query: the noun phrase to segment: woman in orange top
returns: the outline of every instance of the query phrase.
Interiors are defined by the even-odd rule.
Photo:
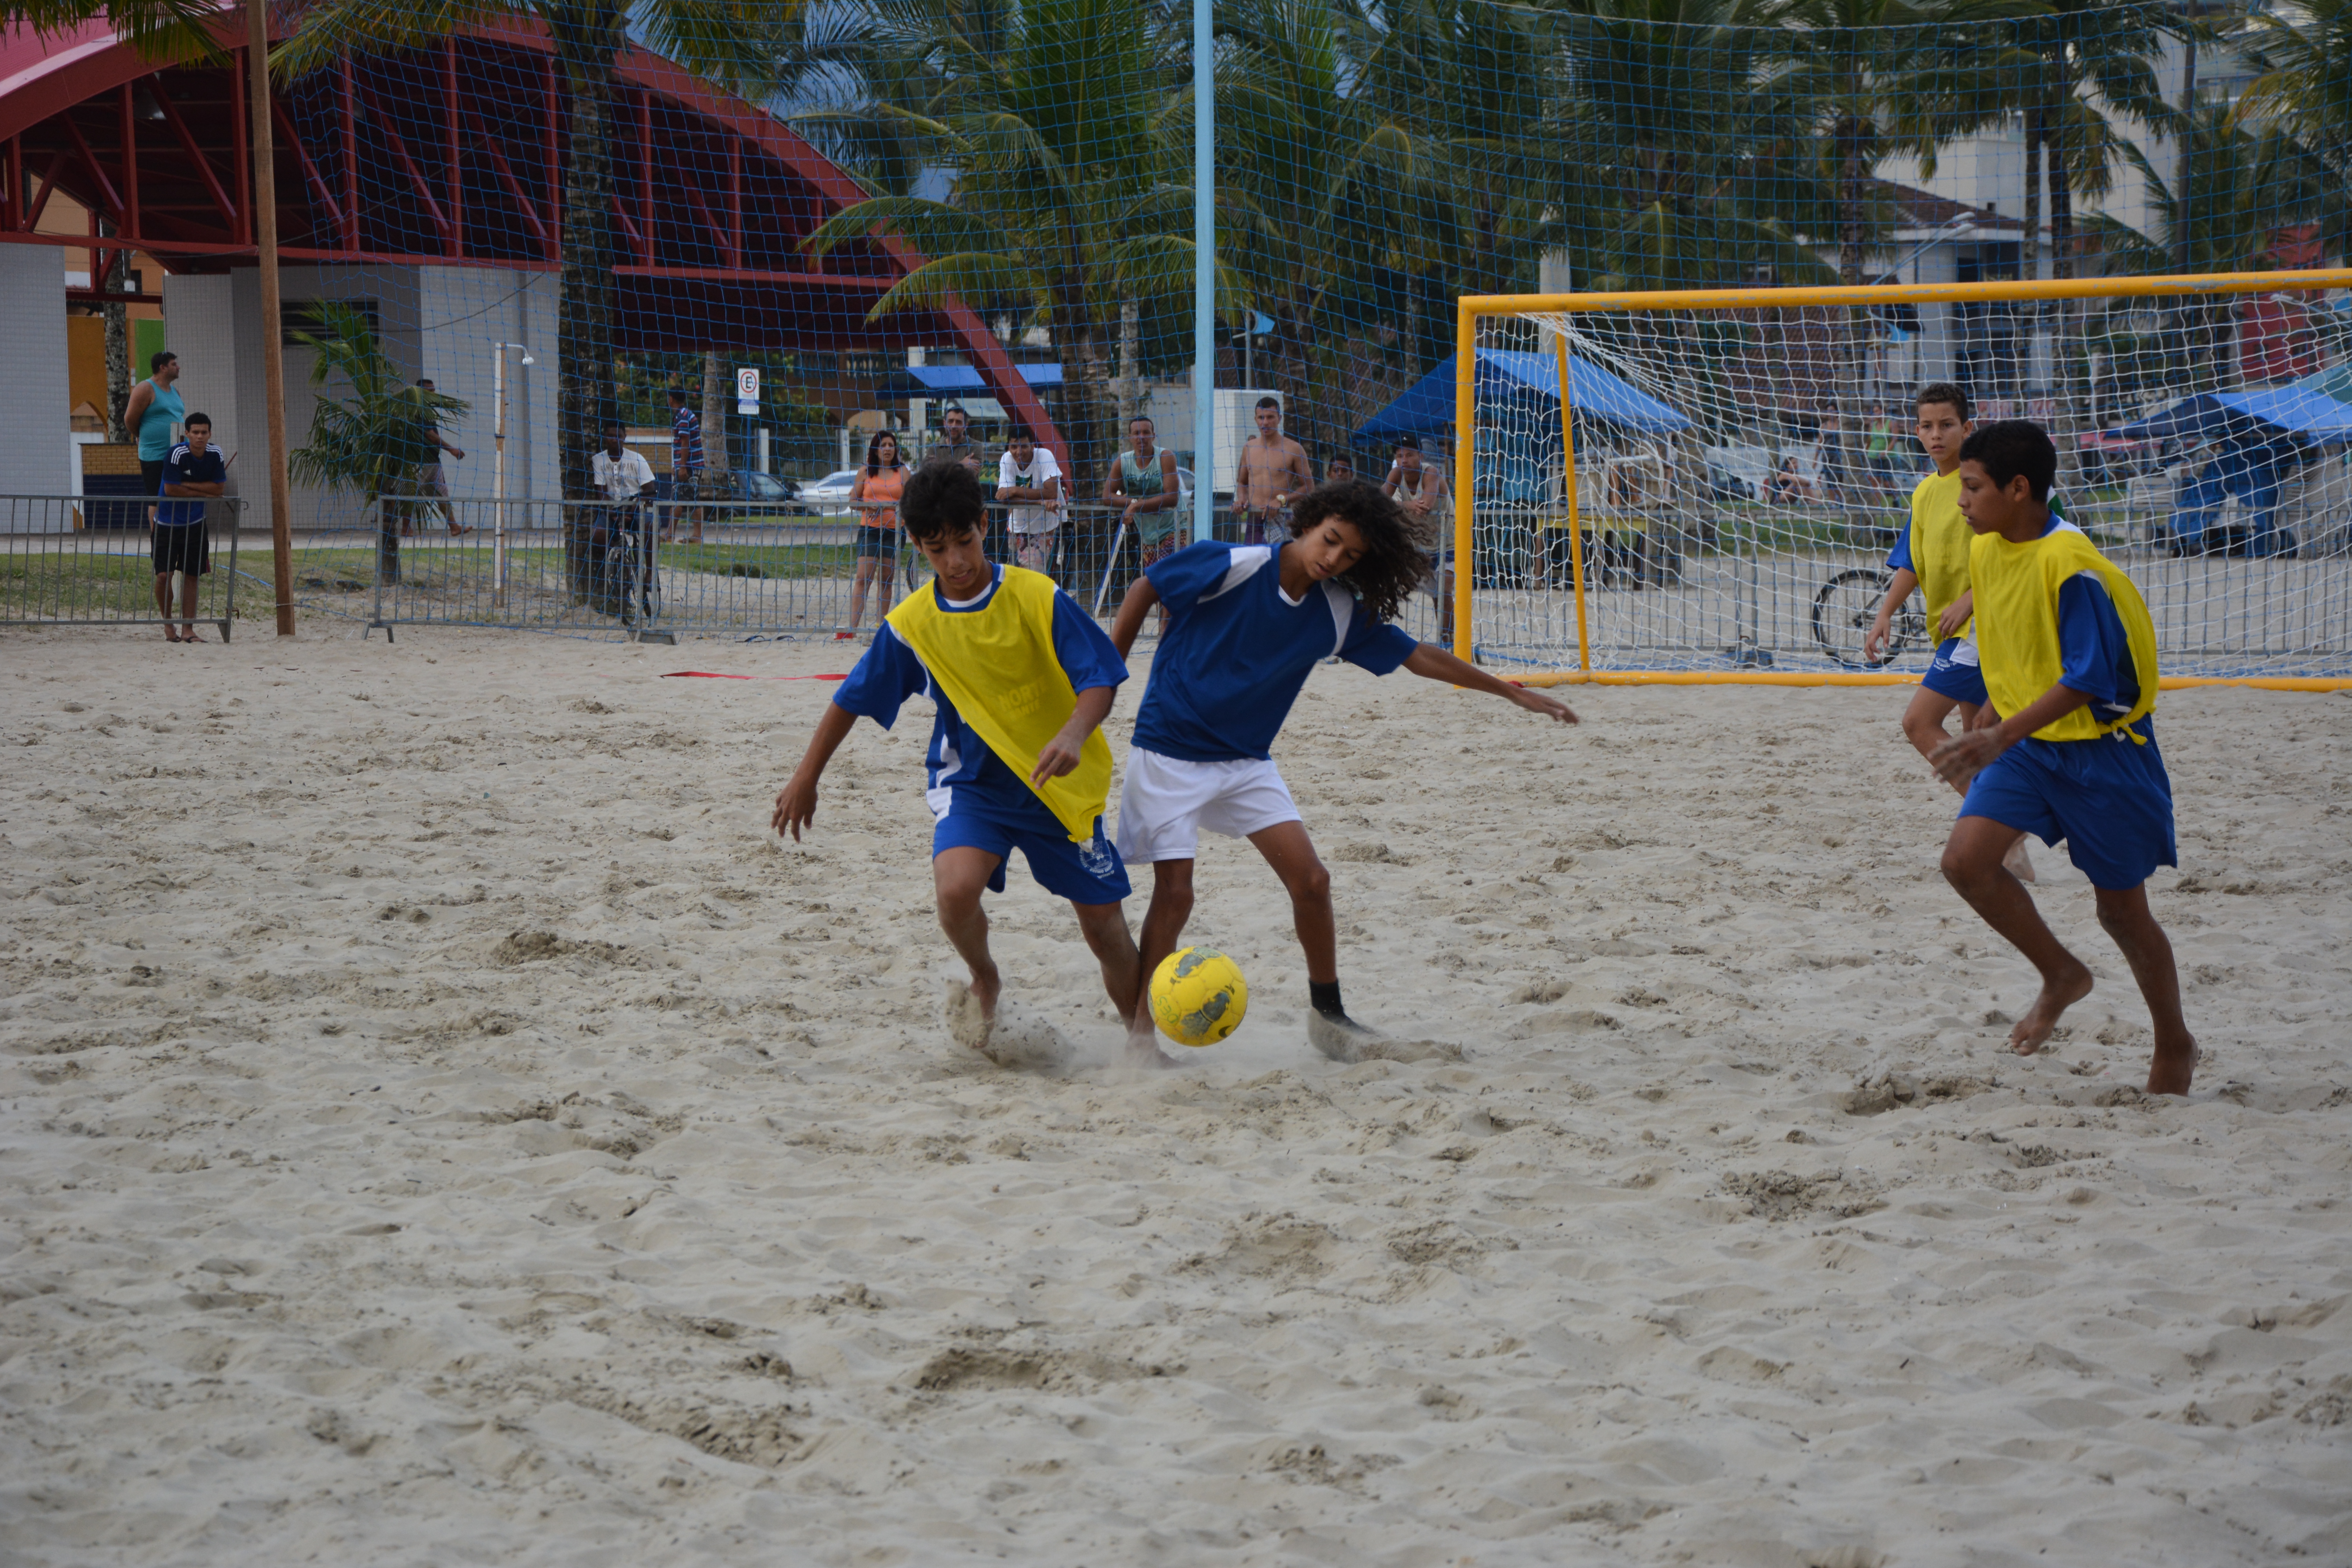
[[[904,545],[896,505],[902,494],[908,470],[899,462],[898,439],[886,430],[870,438],[865,468],[853,484],[852,505],[861,510],[856,544],[856,570],[848,629],[836,634],[836,641],[854,637],[861,618],[868,586],[879,572],[881,583],[881,602],[877,622],[888,612],[893,600],[895,564]]]

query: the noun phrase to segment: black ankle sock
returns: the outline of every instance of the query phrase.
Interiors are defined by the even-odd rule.
[[[1309,985],[1311,1005],[1316,1011],[1328,1016],[1344,1016],[1339,982],[1317,982],[1310,980]]]

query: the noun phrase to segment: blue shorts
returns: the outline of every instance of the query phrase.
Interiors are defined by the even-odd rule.
[[[2178,866],[2172,800],[2168,777],[2147,721],[2150,738],[2144,745],[2117,736],[2078,742],[2022,741],[1974,777],[1958,816],[1982,817],[2038,836],[2050,846],[2064,839],[2071,861],[2099,889],[2122,891],[2141,886],[2158,866]]]
[[[1086,844],[1073,843],[1060,822],[1038,802],[1026,809],[1010,808],[967,785],[949,785],[929,792],[936,818],[934,857],[950,847],[971,847],[1001,858],[987,885],[991,891],[1003,892],[1006,887],[1004,860],[1015,847],[1021,849],[1037,883],[1055,895],[1083,905],[1116,904],[1132,891],[1124,864],[1097,817],[1092,840]]]
[[[1945,639],[1939,646],[1921,685],[1927,689],[1962,704],[1982,706],[1989,697],[1973,646],[1964,644],[1959,637]],[[1955,657],[1965,648],[1966,659]]]

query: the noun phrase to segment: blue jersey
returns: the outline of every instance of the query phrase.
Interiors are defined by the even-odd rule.
[[[1272,547],[1205,542],[1183,548],[1148,566],[1145,574],[1169,613],[1169,626],[1155,658],[1134,732],[1134,745],[1163,756],[1202,762],[1265,758],[1308,675],[1319,661],[1335,655],[1381,676],[1398,668],[1419,646],[1407,633],[1376,618],[1339,582],[1310,584],[1303,599],[1293,600],[1281,589],[1277,551]]]
[[[216,447],[209,447],[199,456],[187,441],[182,441],[173,446],[166,459],[160,485],[177,483],[226,483],[226,462]],[[206,500],[201,498],[166,499],[157,507],[154,521],[156,526],[184,526],[199,522],[205,517]]]
[[[890,729],[905,699],[922,694],[936,702],[937,711],[926,760],[928,790],[970,792],[1001,812],[1034,816],[1058,837],[1068,837],[1024,778],[1004,763],[965,721],[937,685],[915,651],[885,623],[877,630],[875,640],[833,698],[835,705]],[[1113,643],[1098,625],[1065,593],[1057,593],[1054,605],[1053,632],[1055,655],[1075,690],[1122,684],[1128,674]],[[935,580],[921,591],[937,595],[940,606],[949,613],[971,613],[986,605],[996,591],[995,584],[975,600],[961,603],[946,598]],[[996,567],[995,583],[1001,584],[1003,568]]]
[[[2093,573],[2084,571],[2061,584],[2058,597],[2059,637],[2062,664],[2061,683],[2070,689],[2090,695],[2092,714],[2103,723],[2113,723],[2132,710],[2140,695],[2137,673],[2123,623],[2105,584]],[[2044,742],[2042,745],[2068,745],[2081,742]],[[2148,719],[2142,719],[2141,726],[2146,733]]]

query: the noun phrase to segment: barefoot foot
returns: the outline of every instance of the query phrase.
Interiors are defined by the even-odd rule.
[[[2027,845],[2027,836],[2021,834],[2003,857],[2002,867],[2022,883],[2034,884],[2037,880],[2036,874],[2030,858]]]
[[[1131,1068],[1157,1070],[1180,1069],[1184,1064],[1161,1050],[1154,1034],[1130,1032],[1128,1037],[1125,1055],[1126,1065]]]
[[[2201,1051],[2192,1039],[2159,1044],[2152,1058],[2147,1090],[2150,1094],[2188,1095],[2195,1071],[2201,1060]]]
[[[971,985],[951,982],[947,990],[944,1018],[952,1039],[997,1065],[1014,1070],[1054,1072],[1066,1067],[1075,1054],[1068,1042],[1050,1024],[997,995],[1002,984],[992,975],[987,981],[988,994],[983,996],[979,980]]]
[[[2013,1027],[2009,1041],[2011,1048],[2021,1057],[2037,1054],[2053,1033],[2065,1009],[2089,994],[2095,984],[2090,971],[2077,963],[2054,980],[2047,980],[2032,1005]]]

